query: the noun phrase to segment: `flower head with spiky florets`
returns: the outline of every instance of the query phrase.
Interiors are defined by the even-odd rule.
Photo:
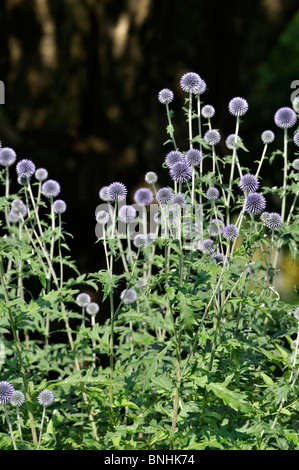
[[[134,206],[130,205],[124,205],[120,207],[118,212],[118,216],[121,221],[125,223],[129,223],[135,219],[137,215],[137,212]]]
[[[170,168],[176,163],[180,161],[185,161],[185,158],[182,152],[175,150],[169,151],[165,158],[165,163],[168,168]]]
[[[15,390],[12,384],[6,381],[0,381],[0,404],[2,405],[8,403],[12,398]]]
[[[6,167],[8,167],[14,164],[17,158],[16,153],[12,148],[7,147],[3,147],[0,151],[0,165]]]
[[[76,303],[81,307],[87,307],[87,305],[91,302],[91,298],[90,298],[89,294],[85,293],[80,293],[76,298]]]
[[[158,174],[157,176],[156,172],[150,171],[146,173],[145,178],[146,183],[154,185],[158,180]]]
[[[293,168],[297,171],[299,171],[299,159],[297,159],[299,158],[295,159],[292,163]]]
[[[91,315],[95,315],[94,316],[98,313],[100,309],[99,305],[95,302],[91,302],[87,305],[86,310],[86,312]]]
[[[127,190],[126,186],[122,183],[118,182],[112,182],[108,187],[107,192],[108,200],[111,201],[116,202],[121,201],[125,199],[127,195]]]
[[[205,133],[204,138],[205,142],[209,145],[212,146],[216,145],[220,142],[221,136],[218,130],[214,129],[210,129],[212,130],[209,130]]]
[[[199,242],[199,248],[202,252],[206,254],[210,254],[214,252],[216,248],[212,239],[205,239],[201,242]]]
[[[136,234],[133,240],[133,243],[136,248],[141,248],[145,247],[147,243],[147,239],[146,235],[142,234]]]
[[[241,139],[239,136],[235,137],[235,134],[230,134],[226,139],[226,146],[231,150],[235,148],[237,149],[239,148],[241,143]]]
[[[296,146],[299,146],[299,131],[298,131],[294,134],[293,139],[293,141]]]
[[[190,166],[185,162],[176,162],[170,169],[170,177],[175,181],[179,183],[183,183],[189,181],[192,177],[192,170]]]
[[[202,153],[197,149],[192,149],[194,148],[190,149],[185,153],[185,159],[187,164],[192,167],[193,166],[197,166],[201,163],[202,159]]]
[[[51,405],[54,401],[54,395],[52,391],[47,389],[45,389],[38,393],[38,402],[44,407]]]
[[[223,236],[228,240],[233,240],[237,238],[239,233],[238,227],[233,224],[229,224],[223,228]]]
[[[109,202],[108,190],[108,186],[103,186],[99,191],[99,196],[102,200],[107,202],[108,200]]]
[[[216,237],[222,234],[224,228],[224,224],[221,219],[219,219],[213,218],[211,221],[210,232],[210,236],[212,237]]]
[[[101,210],[96,213],[96,220],[99,224],[103,225],[107,224],[110,219],[110,216],[108,212],[104,210]]]
[[[265,212],[261,215],[261,219],[264,225],[268,228],[272,230],[273,230],[280,227],[282,223],[282,220],[281,215],[275,212],[270,213],[266,212]]]
[[[247,101],[243,98],[239,97],[236,97],[231,100],[230,101],[228,106],[229,110],[230,113],[235,116],[242,116],[246,113],[248,109],[248,105]]]
[[[181,78],[180,83],[182,90],[189,93],[198,94],[203,94],[206,89],[206,84],[197,73],[191,72],[186,72]]]
[[[120,295],[120,297],[125,304],[131,304],[135,302],[137,298],[137,294],[135,290],[130,288],[130,289],[123,290]]]
[[[40,182],[45,181],[48,177],[48,171],[46,169],[42,168],[38,168],[35,172],[35,178]]]
[[[25,401],[25,396],[23,392],[21,391],[14,391],[14,393],[10,401],[11,405],[17,407],[21,406]]]
[[[206,191],[206,195],[209,200],[217,200],[219,197],[219,190],[215,187],[211,187]]]
[[[154,196],[152,192],[149,188],[138,188],[134,194],[134,199],[137,204],[142,205],[148,205],[152,203]]]
[[[259,181],[257,177],[256,176],[249,173],[244,175],[240,178],[239,185],[240,189],[245,193],[249,193],[257,191],[259,187]]]
[[[276,125],[281,128],[288,128],[292,127],[296,124],[297,118],[296,114],[292,108],[288,107],[283,107],[279,109],[278,109],[276,113],[275,112],[274,120]]]
[[[57,181],[49,179],[42,184],[41,191],[44,196],[48,198],[52,198],[57,197],[61,190],[60,185]]]
[[[203,106],[201,113],[203,117],[208,119],[209,118],[213,117],[215,113],[215,109],[212,105],[208,105],[208,104]]]
[[[260,214],[265,209],[266,205],[266,200],[265,200],[264,196],[257,192],[253,192],[248,194],[246,203],[245,204],[245,211],[252,214]]]
[[[185,196],[182,194],[175,194],[171,202],[173,204],[176,206],[182,207],[186,205],[187,201]]]
[[[163,104],[168,104],[173,101],[174,96],[173,92],[169,89],[167,88],[163,88],[158,94],[158,100]]]
[[[174,196],[173,191],[169,188],[165,187],[158,189],[156,196],[157,201],[161,204],[170,204],[172,201]]]
[[[31,160],[27,159],[23,159],[17,163],[16,170],[18,177],[24,177],[29,178],[35,173],[35,169],[36,169],[35,165]]]
[[[26,216],[28,212],[27,206],[25,204],[21,199],[14,199],[12,202],[11,206],[11,210],[19,214],[22,214],[22,216]]]
[[[59,200],[55,200],[53,204],[53,209],[55,213],[60,214],[64,213],[66,210],[67,206],[64,200],[58,199]]]
[[[273,142],[275,137],[274,133],[270,130],[267,130],[263,132],[261,136],[261,139],[264,144],[268,144]]]

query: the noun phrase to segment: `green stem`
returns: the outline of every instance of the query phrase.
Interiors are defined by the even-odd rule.
[[[6,405],[4,402],[3,406],[4,412],[8,426],[9,430],[13,445],[15,451],[19,449],[17,448],[14,436],[13,431],[9,417]]]

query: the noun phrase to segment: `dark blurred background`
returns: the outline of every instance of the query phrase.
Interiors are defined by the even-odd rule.
[[[172,89],[176,97],[172,105],[176,137],[181,147],[185,149],[187,133],[184,114],[181,109],[186,96],[178,86],[182,74],[189,71],[197,72],[206,82],[208,89],[203,96],[204,104],[211,104],[217,109],[213,124],[225,137],[234,131],[235,120],[228,113],[227,106],[231,97],[242,96],[248,100],[249,106],[240,134],[251,153],[241,155],[241,161],[254,169],[262,151],[260,136],[263,130],[272,129],[277,137],[271,151],[282,147],[282,131],[274,128],[274,112],[281,106],[290,106],[291,83],[299,78],[299,2],[295,0],[228,1],[179,0],[2,0],[0,8],[0,78],[5,84],[5,105],[1,106],[0,125],[1,145],[15,148],[19,158],[31,158],[38,167],[47,167],[50,177],[59,181],[62,187],[61,197],[67,202],[68,208],[64,218],[68,229],[75,237],[69,241],[81,272],[96,271],[103,267],[100,247],[95,244],[95,208],[101,202],[98,195],[100,187],[119,180],[128,186],[131,195],[138,185],[143,184],[145,171],[158,171],[162,182],[168,185],[168,174],[160,169],[168,147],[162,146],[167,137],[165,107],[158,102],[157,93],[164,87]],[[282,184],[282,160],[278,159],[271,174],[266,163],[263,175],[265,185]],[[286,259],[287,284],[292,287],[296,282],[297,270],[290,270]]]

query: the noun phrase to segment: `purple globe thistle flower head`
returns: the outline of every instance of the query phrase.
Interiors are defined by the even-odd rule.
[[[243,98],[239,97],[236,97],[231,100],[230,101],[228,106],[229,110],[230,113],[235,116],[242,116],[246,113],[248,109],[248,105],[247,101]]]
[[[219,190],[215,187],[211,187],[206,191],[206,195],[209,200],[217,200],[219,197]]]
[[[293,141],[296,146],[299,146],[299,131],[298,131],[294,134],[293,139]]]
[[[8,213],[8,221],[11,223],[18,223],[20,221],[21,217],[20,218],[20,213],[12,210]]]
[[[239,184],[240,189],[245,193],[248,193],[255,192],[258,190],[259,186],[259,182],[258,178],[254,175],[248,173],[248,174],[243,175],[240,179]]]
[[[281,128],[288,128],[292,127],[296,124],[297,118],[295,111],[292,108],[288,107],[283,107],[279,109],[278,110],[274,116],[274,120],[276,125]]]
[[[91,301],[91,300],[90,296],[86,293],[80,293],[76,298],[76,302],[78,306],[83,307],[87,307],[87,306]]]
[[[90,302],[86,308],[86,312],[91,315],[95,315],[94,316],[98,313],[100,309],[99,305],[95,302]]]
[[[265,200],[264,196],[257,192],[253,192],[248,194],[247,199],[245,206],[245,211],[252,214],[259,214],[264,211],[264,210],[266,206],[266,200]]]
[[[294,316],[297,321],[299,321],[299,307],[295,308],[295,309],[293,313]]]
[[[167,88],[163,88],[158,94],[158,100],[163,104],[168,104],[173,101],[174,96],[173,92],[169,89]]]
[[[293,168],[297,171],[299,171],[299,159],[295,159],[292,163]]]
[[[5,148],[1,148],[0,153],[0,165],[6,167],[8,167],[14,164],[16,160],[16,153],[13,149],[8,147],[3,147]]]
[[[238,229],[234,224],[230,224],[226,226],[225,226],[223,230],[223,236],[228,240],[233,240],[237,238],[239,233]]]
[[[103,186],[99,191],[99,197],[104,201],[109,201],[108,192],[108,186]]]
[[[110,216],[108,212],[104,210],[101,210],[96,213],[96,220],[99,224],[104,225],[110,220]]]
[[[187,201],[185,196],[181,194],[175,194],[171,202],[173,204],[177,206],[182,207],[186,205]]]
[[[134,195],[134,199],[137,204],[144,205],[148,205],[152,203],[154,197],[152,191],[148,188],[140,188],[138,189],[137,189]]]
[[[266,227],[273,230],[280,227],[282,223],[282,220],[281,215],[275,212],[271,212],[273,213],[264,213],[264,214],[263,218],[261,215],[261,219]]]
[[[224,258],[222,253],[217,253],[213,255],[211,259],[211,260],[215,260],[217,264],[222,264],[223,262],[223,258]]]
[[[138,234],[134,236],[133,243],[136,248],[141,248],[145,247],[147,243],[147,239],[146,235],[142,234]]]
[[[210,236],[212,237],[216,237],[222,234],[224,228],[224,224],[221,219],[216,219],[216,218],[211,220],[210,232]]]
[[[35,165],[31,160],[27,159],[23,159],[17,163],[16,170],[18,177],[24,177],[29,178],[35,173],[35,169],[36,169]]]
[[[26,206],[22,200],[20,199],[14,199],[12,202],[11,207],[12,211],[18,213],[22,214],[22,216],[26,216],[28,212],[28,210]]]
[[[203,117],[208,119],[213,117],[215,113],[215,109],[212,105],[208,105],[208,104],[203,106],[201,113]]]
[[[113,182],[115,183],[110,184],[108,188],[107,193],[109,200],[109,201],[113,201],[116,202],[121,201],[125,199],[127,195],[127,190],[126,186],[122,183],[118,182]]]
[[[172,202],[174,195],[171,189],[166,187],[165,187],[158,189],[156,196],[157,201],[161,204],[169,204]]]
[[[22,405],[25,401],[25,396],[23,392],[19,391],[14,391],[14,393],[10,401],[10,404],[13,406],[18,407]]]
[[[60,185],[57,181],[49,179],[50,180],[47,180],[42,184],[41,191],[44,196],[48,198],[52,198],[57,197],[61,190]]]
[[[145,180],[148,184],[152,184],[152,185],[156,183],[158,181],[158,177],[156,173],[152,171],[148,172],[147,172],[145,176]]]
[[[126,289],[128,290],[123,290],[120,295],[120,297],[125,304],[131,304],[135,302],[137,298],[137,294],[135,290],[133,289]]]
[[[197,166],[201,163],[202,159],[202,155],[199,149],[190,149],[186,152],[185,157],[185,159],[188,165],[192,167],[193,166]]]
[[[202,80],[198,74],[193,72],[189,72],[184,74],[181,78],[180,83],[182,89],[186,92],[196,94],[202,94],[206,89],[206,84],[204,80]]]
[[[204,239],[203,241],[199,243],[199,248],[203,253],[210,254],[214,252],[216,248],[212,239]]]
[[[231,150],[235,148],[237,149],[240,147],[241,139],[238,135],[236,139],[235,136],[235,134],[230,134],[226,139],[226,144],[227,148],[231,149]]]
[[[124,205],[120,207],[118,212],[118,216],[121,221],[125,223],[128,223],[135,219],[137,215],[137,212],[133,205]]]
[[[177,182],[182,183],[189,181],[192,177],[192,170],[190,166],[187,163],[183,162],[176,162],[170,169],[170,176],[173,180]]]
[[[44,407],[51,405],[54,401],[54,395],[52,391],[47,389],[45,389],[38,393],[38,402]]]
[[[182,152],[174,150],[168,153],[165,158],[165,163],[168,168],[170,168],[176,163],[181,161],[185,161],[185,158]]]
[[[64,213],[66,210],[67,206],[64,200],[58,199],[59,200],[55,200],[53,204],[53,209],[55,213],[60,214]]]
[[[0,405],[4,405],[9,402],[12,398],[15,390],[12,384],[6,381],[0,381]]]
[[[204,139],[207,144],[211,146],[216,145],[220,142],[221,137],[220,132],[214,129],[211,129],[206,132],[204,136]]]
[[[42,168],[38,168],[35,172],[35,176],[36,180],[40,182],[45,181],[48,177],[48,171],[46,169]]]
[[[274,133],[270,130],[267,130],[263,132],[261,136],[261,139],[264,144],[268,144],[273,142],[275,137]]]

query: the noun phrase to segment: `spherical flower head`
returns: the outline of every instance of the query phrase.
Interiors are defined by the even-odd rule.
[[[49,179],[42,184],[41,191],[44,196],[48,198],[52,198],[57,197],[61,190],[60,185],[57,181]]]
[[[90,296],[86,293],[80,293],[76,298],[76,303],[81,307],[87,307],[91,300]]]
[[[275,137],[274,133],[270,130],[267,130],[263,132],[261,136],[261,139],[264,144],[268,144],[273,142]]]
[[[60,214],[64,213],[66,210],[67,206],[64,200],[58,199],[59,200],[55,200],[53,204],[53,209],[55,213]]]
[[[29,181],[30,183],[30,178],[29,178],[25,176],[18,176],[17,180],[18,182],[21,186],[25,186],[28,185]]]
[[[148,172],[147,172],[145,176],[145,180],[148,184],[152,184],[152,185],[156,183],[158,181],[158,177],[156,173],[152,171]]]
[[[137,204],[144,205],[148,205],[152,203],[154,197],[152,191],[148,188],[138,188],[134,194],[134,199]]]
[[[231,150],[235,148],[237,149],[240,147],[241,139],[239,136],[235,137],[235,134],[230,134],[226,139],[226,144],[227,148],[231,149]]]
[[[299,159],[295,159],[292,163],[293,168],[297,171],[299,171]]]
[[[11,210],[19,214],[22,214],[22,216],[26,216],[28,211],[27,207],[21,199],[14,199],[12,202],[11,206]]]
[[[144,278],[140,277],[141,278],[138,278],[137,282],[136,282],[134,287],[137,289],[141,289],[141,288],[145,287],[146,283],[146,280]]]
[[[14,391],[14,393],[10,401],[10,404],[16,407],[18,407],[22,405],[25,401],[25,396],[23,392],[19,391]]]
[[[163,104],[168,104],[173,101],[174,96],[173,92],[169,89],[167,88],[163,88],[158,94],[158,100]]]
[[[236,97],[231,100],[230,100],[228,108],[230,113],[235,116],[242,116],[246,113],[248,109],[248,105],[247,101],[243,98],[239,97]]]
[[[215,108],[211,105],[207,105],[209,104],[205,105],[204,105],[201,112],[203,117],[208,119],[213,117],[215,113]]]
[[[223,236],[228,240],[233,240],[237,238],[239,233],[238,228],[233,224],[229,224],[223,228]]]
[[[214,252],[216,248],[212,239],[204,239],[201,243],[200,241],[199,247],[202,252],[208,254],[210,254]]]
[[[293,139],[293,141],[296,146],[299,146],[299,131],[298,131],[294,134]]]
[[[210,129],[212,130],[209,130],[205,133],[204,138],[205,142],[209,145],[212,146],[217,145],[220,141],[221,137],[220,132],[214,129]]]
[[[42,168],[38,168],[35,172],[35,177],[37,181],[41,182],[45,181],[48,177],[48,171],[46,169]]]
[[[274,120],[276,125],[281,128],[288,128],[292,127],[296,124],[297,118],[295,111],[292,108],[288,107],[282,107],[275,113]]]
[[[13,385],[6,381],[0,381],[0,405],[2,405],[8,403],[12,398],[14,393],[14,389]]]
[[[299,307],[295,308],[295,309],[293,314],[296,320],[299,321]]]
[[[99,197],[104,201],[109,201],[108,190],[108,186],[103,186],[99,191]]]
[[[215,261],[217,264],[221,264],[223,262],[223,258],[224,258],[222,253],[217,253],[212,256],[211,260],[215,260]]]
[[[275,212],[271,212],[273,213],[263,213],[263,218],[261,215],[261,219],[266,227],[272,230],[273,230],[280,227],[282,223],[282,220],[281,215]]]
[[[206,84],[204,80],[202,80],[198,74],[193,72],[189,72],[184,74],[181,78],[180,83],[182,89],[186,92],[196,94],[202,94],[206,89]]]
[[[184,195],[180,194],[175,194],[171,202],[173,204],[177,206],[182,207],[186,205],[187,201],[186,197]]]
[[[190,166],[187,163],[183,162],[176,162],[170,169],[170,176],[173,180],[177,182],[182,183],[189,181],[192,177],[192,170]]]
[[[120,207],[118,212],[118,216],[121,221],[125,223],[128,223],[135,219],[137,215],[137,212],[133,205],[124,205]]]
[[[216,237],[222,234],[224,228],[224,224],[221,219],[215,219],[217,218],[213,219],[212,218],[210,229],[210,236],[212,237]]]
[[[16,170],[18,177],[24,177],[29,178],[35,173],[35,169],[36,169],[35,165],[31,160],[27,159],[23,159],[17,163]]]
[[[264,210],[266,206],[266,201],[264,197],[264,196],[259,193],[255,192],[253,192],[248,194],[247,199],[245,206],[245,211],[252,214],[259,214],[264,211]]]
[[[17,223],[21,220],[20,213],[21,212],[17,212],[12,210],[8,213],[8,221],[11,223]]]
[[[104,225],[110,220],[110,216],[108,212],[104,210],[101,210],[96,213],[96,220],[99,224]]]
[[[110,202],[111,201],[115,201],[113,202],[121,201],[125,199],[127,195],[127,190],[126,186],[122,183],[118,182],[113,182],[115,183],[110,184],[108,188],[107,193]]]
[[[90,302],[86,308],[86,312],[91,315],[95,315],[94,316],[98,313],[100,309],[99,305],[95,302]]]
[[[240,189],[245,193],[249,193],[257,191],[259,187],[259,182],[258,178],[254,175],[248,173],[248,174],[243,175],[240,179],[239,184]]]
[[[185,159],[188,165],[191,166],[197,166],[201,163],[202,159],[202,155],[199,149],[190,149],[186,152],[185,157]]]
[[[206,191],[206,195],[209,200],[217,200],[219,197],[219,191],[218,189],[214,187],[211,187]]]
[[[147,243],[147,239],[146,235],[142,234],[138,234],[134,236],[133,243],[136,248],[141,248],[145,247]]]
[[[168,168],[170,168],[176,163],[181,161],[185,161],[185,158],[182,152],[174,150],[168,153],[165,158],[165,163]]]
[[[38,402],[44,407],[51,405],[54,401],[54,395],[52,391],[47,389],[45,389],[38,393]]]
[[[174,195],[171,189],[166,187],[165,187],[158,189],[156,196],[157,201],[161,204],[169,204],[172,202]]]
[[[15,151],[12,148],[6,147],[0,149],[0,165],[6,167],[8,167],[14,164],[16,160],[16,155]]]
[[[133,289],[126,289],[121,292],[120,297],[125,304],[131,304],[135,302],[137,298],[137,294],[135,290]]]

